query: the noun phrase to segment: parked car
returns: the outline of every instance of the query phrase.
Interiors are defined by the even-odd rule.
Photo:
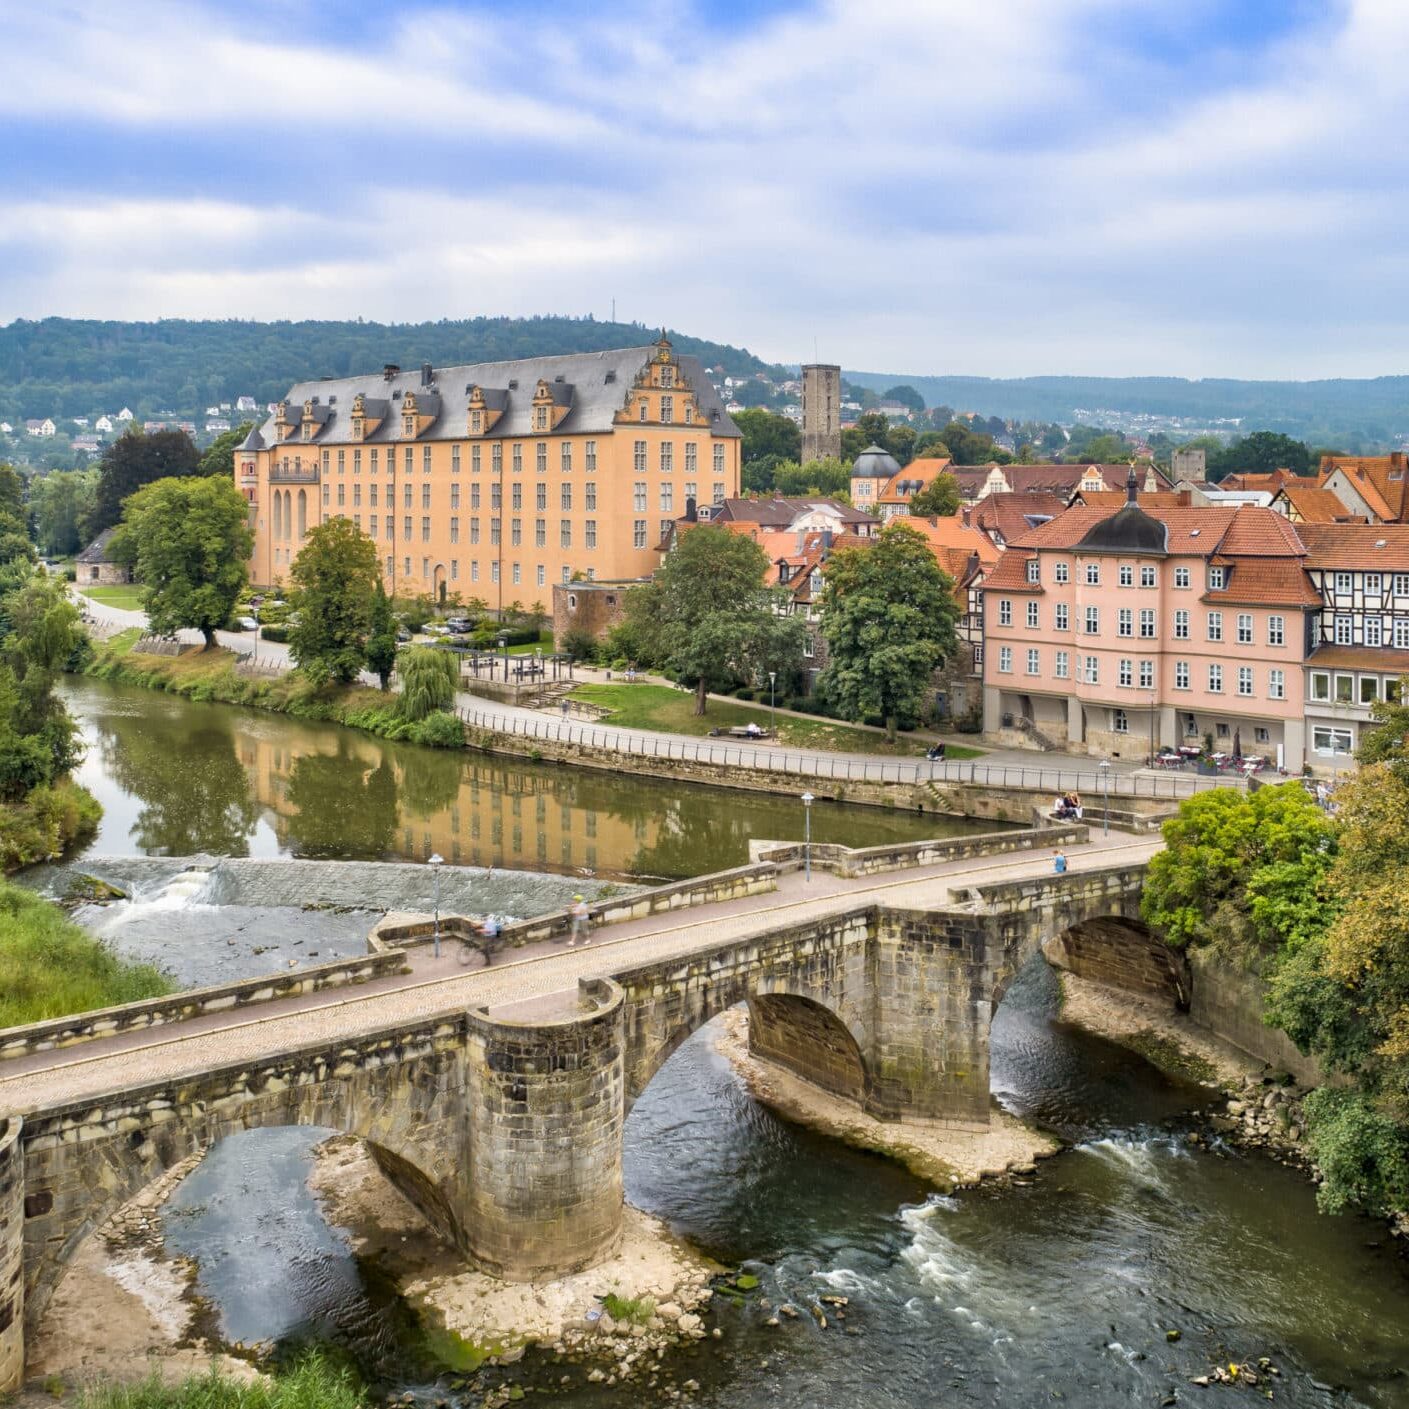
[[[396,634],[396,640],[401,643],[411,642],[413,638],[411,632],[404,627],[398,627]]]
[[[464,617],[454,617],[447,619],[445,626],[453,634],[467,634],[471,632],[474,624],[471,619]]]
[[[251,617],[242,617],[237,619],[235,625],[235,629],[242,631],[254,631],[258,623]]]

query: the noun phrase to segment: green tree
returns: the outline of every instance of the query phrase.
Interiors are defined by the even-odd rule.
[[[1308,474],[1311,468],[1310,453],[1306,444],[1281,433],[1262,430],[1234,442],[1215,456],[1209,456],[1209,472],[1211,477],[1220,480],[1233,473],[1270,473],[1279,468],[1286,468],[1299,475]]]
[[[914,447],[918,438],[918,434],[913,427],[905,424],[896,424],[889,429],[883,442],[886,448],[902,467],[908,464],[914,457]]]
[[[957,513],[960,501],[960,493],[957,478],[946,472],[935,476],[927,486],[912,496],[910,503],[910,514],[921,517],[948,517]]]
[[[991,436],[974,430],[963,422],[958,420],[949,422],[940,432],[940,437],[948,448],[951,458],[956,465],[971,465],[986,464],[996,459],[1007,459],[997,451]]]
[[[357,678],[366,660],[373,612],[382,580],[375,545],[350,518],[335,516],[310,530],[292,568],[293,600],[299,617],[289,636],[291,653],[299,669],[315,681],[347,683]]]
[[[1069,448],[1065,458],[1069,461],[1090,464],[1111,464],[1126,463],[1133,459],[1130,448],[1118,433],[1102,433],[1087,439],[1078,452]]]
[[[0,463],[0,534],[17,534],[27,537],[27,517],[25,503],[25,487],[23,477],[14,466]]]
[[[41,551],[50,556],[63,557],[73,556],[92,536],[87,532],[96,500],[98,473],[93,470],[53,471],[35,478],[31,483],[30,500],[37,542]]]
[[[841,436],[842,461],[850,465],[869,445],[878,444],[886,448],[891,427],[887,418],[879,412],[863,412],[853,426],[843,429]]]
[[[451,710],[458,685],[457,661],[449,651],[426,646],[412,646],[402,653],[398,667],[402,686],[398,711],[408,720],[419,721],[436,711]]]
[[[200,459],[197,471],[200,475],[233,477],[235,451],[248,435],[253,423],[247,422],[217,436]]]
[[[115,549],[134,562],[137,579],[144,585],[147,617],[152,630],[165,635],[187,627],[201,630],[207,647],[215,645],[216,631],[226,625],[247,581],[247,563],[254,540],[248,523],[249,505],[231,483],[212,478],[160,479],[140,489],[125,501],[122,525]]]
[[[1246,792],[1235,789],[1214,789],[1189,798],[1163,827],[1165,849],[1151,859],[1142,897],[1142,915],[1174,947],[1213,946],[1242,959],[1273,949],[1290,937],[1290,926],[1310,920],[1309,912],[1297,919],[1294,913],[1304,906],[1316,906],[1315,928],[1322,929],[1334,902],[1326,879],[1336,851],[1335,829],[1298,781]]]
[[[919,415],[925,411],[925,404],[923,396],[912,386],[908,384],[901,384],[892,387],[882,394],[882,400],[898,402],[908,407],[913,414]]]
[[[741,464],[745,465],[771,455],[798,462],[801,452],[801,433],[798,424],[789,418],[761,408],[750,408],[735,414],[732,419],[742,434],[741,451]]]
[[[947,459],[952,458],[950,450],[940,431],[930,430],[919,433],[914,448],[916,458],[928,458]]]
[[[628,592],[626,602],[627,622],[643,644],[642,657],[663,663],[696,690],[695,714],[705,715],[708,692],[741,677],[752,678],[760,657],[776,647],[775,594],[763,585],[769,559],[757,543],[722,528],[703,524],[683,534],[651,581]]]
[[[145,433],[134,426],[107,446],[100,463],[99,480],[90,528],[94,535],[122,520],[124,500],[144,486],[165,478],[179,478],[197,474],[200,457],[194,442],[183,430],[167,430]]]
[[[16,801],[38,785],[50,783],[68,771],[82,755],[75,726],[55,688],[60,675],[79,644],[78,614],[59,579],[49,578],[25,563],[14,563],[0,573],[0,799]]]
[[[881,716],[893,741],[899,720],[918,720],[934,669],[956,649],[955,624],[958,614],[952,581],[940,568],[921,533],[895,520],[870,545],[840,549],[828,560],[821,603],[823,631],[830,657],[819,687],[852,720]]]
[[[396,638],[396,627],[391,605],[380,576],[378,575],[371,608],[365,652],[366,664],[378,677],[382,692],[388,690],[395,663],[398,646]]]
[[[815,495],[835,496],[848,494],[850,487],[850,469],[835,457],[826,457],[798,465],[787,461],[778,465],[775,472],[773,487],[784,496],[791,497]]]

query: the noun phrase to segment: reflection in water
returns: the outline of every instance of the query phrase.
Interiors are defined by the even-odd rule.
[[[66,696],[90,746],[79,776],[104,805],[105,817],[92,854],[160,853],[424,860],[437,851],[450,863],[614,876],[685,876],[746,863],[749,839],[797,840],[803,832],[802,807],[794,799],[389,743],[344,728],[220,705],[191,702],[136,688],[77,679],[66,686]],[[994,829],[995,824],[819,802],[813,809],[813,838],[861,846]]]

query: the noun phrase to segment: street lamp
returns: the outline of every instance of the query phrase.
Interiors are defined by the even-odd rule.
[[[440,890],[439,872],[444,859],[437,853],[433,853],[428,859],[428,863],[432,869],[434,880],[433,944],[433,953],[436,960],[441,956],[440,941],[439,918]]]
[[[505,680],[507,685],[509,679],[509,663],[507,641],[506,635],[501,635],[498,640],[498,644],[503,657],[505,672]]]
[[[804,806],[805,830],[805,881],[810,884],[811,868],[810,845],[810,809],[815,797],[809,792],[804,792],[801,796],[801,800]]]
[[[769,670],[768,674],[770,683],[770,732],[776,739],[776,671]]]
[[[1108,760],[1102,759],[1099,766],[1102,783],[1104,806],[1103,834],[1109,836],[1109,777],[1111,764]]]
[[[262,604],[262,598],[257,597],[251,599],[251,603],[255,625],[254,630],[254,642],[252,659],[255,664],[258,660],[258,650],[260,619],[260,608]]]

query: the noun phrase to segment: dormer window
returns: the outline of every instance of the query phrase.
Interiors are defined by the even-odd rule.
[[[648,405],[646,401],[642,400],[639,405],[639,420],[643,423],[647,421],[648,417]]]
[[[472,433],[482,433],[483,427],[483,413],[480,411],[473,411],[470,415],[470,429]]]
[[[1219,566],[1209,568],[1209,589],[1214,591],[1223,590],[1226,586],[1226,568]]]
[[[686,425],[690,425],[694,423],[694,410],[692,402],[686,402],[684,409],[684,421]]]
[[[548,428],[548,408],[545,404],[534,407],[534,429],[537,431],[546,431]]]
[[[1040,582],[1040,561],[1035,557],[1028,560],[1026,566],[1026,581],[1031,584],[1035,584]]]
[[[414,438],[416,431],[416,416],[412,413],[403,414],[403,436],[410,438]]]
[[[659,369],[660,382],[658,383],[663,387],[673,387],[675,384],[675,369],[672,365],[666,364],[662,364]]]
[[[660,399],[660,418],[663,423],[669,423],[673,421],[673,397],[666,395],[662,395]]]

